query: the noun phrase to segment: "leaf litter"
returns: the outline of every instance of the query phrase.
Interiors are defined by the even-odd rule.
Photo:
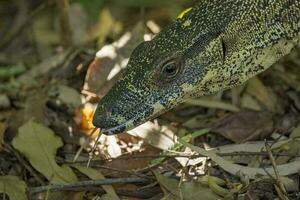
[[[78,0],[69,2],[73,40],[77,48],[61,46],[60,16],[55,9],[54,2],[40,4],[34,1],[10,2],[6,0],[0,4],[6,10],[14,10],[16,19],[11,29],[7,29],[6,24],[0,24],[0,34],[6,40],[1,44],[0,63],[0,120],[1,162],[0,191],[3,198],[18,199],[38,199],[39,195],[45,199],[160,199],[231,199],[235,197],[253,199],[296,199],[299,192],[299,158],[300,66],[300,50],[296,49],[270,69],[237,88],[204,98],[192,99],[165,114],[154,121],[150,121],[126,133],[115,136],[104,136],[98,130],[73,164],[74,156],[89,134],[94,128],[91,122],[96,103],[111,87],[122,74],[132,50],[142,41],[153,37],[183,10],[197,1],[186,2],[172,1],[172,7],[157,1],[126,1],[94,2],[93,6],[87,6],[85,1]],[[100,185],[103,187],[95,187],[91,185],[77,186],[68,191],[64,191],[65,184],[73,184],[87,181],[110,181],[111,179],[121,181],[116,184]],[[46,189],[52,185],[60,187],[59,193]],[[9,145],[17,151],[20,157],[13,153]],[[9,19],[7,13],[1,12],[2,17]],[[15,37],[16,29],[20,33]],[[85,167],[90,159],[90,166]],[[129,180],[141,182],[125,182]],[[94,142],[99,137],[98,143]]]

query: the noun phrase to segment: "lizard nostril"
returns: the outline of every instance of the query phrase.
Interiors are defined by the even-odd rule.
[[[117,108],[116,107],[112,107],[110,110],[110,111],[111,114],[115,114],[117,112]]]
[[[96,127],[103,128],[110,128],[115,126],[119,124],[116,120],[114,116],[117,114],[118,110],[119,109],[115,106],[110,107],[106,107],[102,105],[97,108],[97,109],[94,116],[93,123]]]

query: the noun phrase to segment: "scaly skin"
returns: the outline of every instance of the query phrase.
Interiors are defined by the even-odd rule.
[[[96,111],[93,122],[95,126],[101,128],[103,133],[109,135],[118,133],[132,128],[150,119],[154,118],[189,98],[211,94],[218,91],[234,87],[265,70],[282,57],[287,54],[300,42],[300,0],[203,0],[182,17],[176,20],[155,37],[152,41],[142,43],[135,49],[130,58],[127,68],[123,76],[100,102]]]

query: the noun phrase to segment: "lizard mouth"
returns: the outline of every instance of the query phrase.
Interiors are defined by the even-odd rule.
[[[154,112],[153,106],[148,104],[146,104],[137,109],[136,110],[137,106],[133,107],[136,109],[133,113],[132,109],[128,109],[127,113],[132,113],[133,117],[127,120],[122,121],[112,120],[115,119],[114,114],[110,115],[112,116],[107,116],[106,112],[100,113],[95,114],[93,123],[95,126],[100,128],[102,133],[106,135],[114,135],[131,129],[141,124],[158,116],[168,110],[168,108],[162,108],[161,110],[157,110]]]
[[[101,128],[101,133],[105,134],[106,135],[114,135],[120,133],[124,131],[129,128],[131,123],[132,125],[134,120],[130,120],[128,121],[127,121],[121,124],[117,125],[113,127],[105,128]]]

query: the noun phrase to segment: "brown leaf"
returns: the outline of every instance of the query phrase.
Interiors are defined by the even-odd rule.
[[[144,25],[138,22],[131,32],[125,33],[120,39],[113,43],[105,46],[97,52],[97,55],[95,59],[91,64],[87,73],[85,83],[86,81],[86,85],[85,89],[96,93],[97,92],[100,97],[104,96],[105,94],[111,87],[120,75],[121,74],[117,72],[122,69],[126,66],[127,62],[125,62],[129,57],[134,48],[141,42],[143,41]],[[115,76],[110,77],[113,70],[117,73]]]
[[[273,125],[272,116],[269,112],[263,112],[251,110],[243,110],[239,112],[231,115],[228,115],[221,119],[215,122],[210,126],[212,131],[221,135],[235,142],[240,142],[250,140],[254,140],[259,138],[264,137],[269,133]]]
[[[249,186],[246,195],[245,199],[248,200],[257,200],[261,199],[272,200],[276,197],[273,192],[273,185],[272,180],[268,179],[261,179],[263,180],[252,182]]]
[[[121,156],[117,158],[110,160],[112,161],[106,162],[105,161],[104,166],[111,168],[115,168],[123,170],[133,170],[142,169],[148,166],[154,158],[150,157],[147,157],[147,155],[153,155],[158,154],[161,152],[159,150],[149,145],[143,145],[143,149],[132,154],[132,158],[128,158],[128,155]],[[104,170],[104,172],[108,173],[111,175],[112,172],[109,169],[108,171]],[[116,177],[120,175],[121,174],[114,174]],[[127,157],[127,159],[123,159],[122,157]],[[137,156],[137,158],[135,158],[133,157]]]
[[[35,121],[40,123],[44,123],[46,119],[45,111],[46,109],[46,102],[48,99],[48,98],[43,91],[39,90],[38,90],[31,93],[28,96],[25,103],[24,110],[23,122],[29,120],[27,119],[31,119]]]

